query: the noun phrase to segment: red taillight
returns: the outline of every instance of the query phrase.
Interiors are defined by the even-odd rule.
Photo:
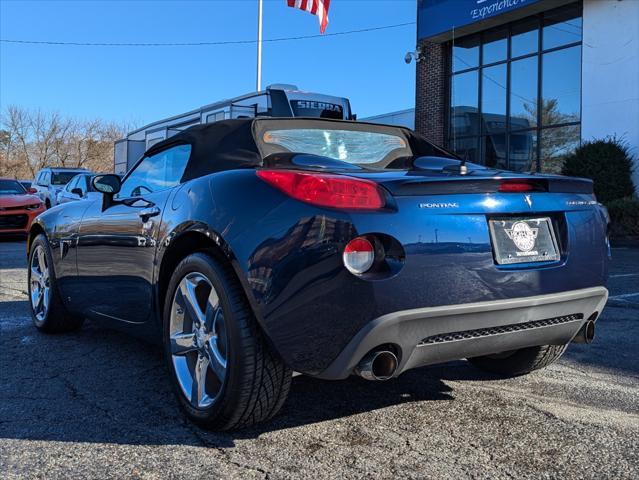
[[[295,199],[319,206],[344,209],[373,210],[382,208],[385,203],[380,187],[374,182],[345,176],[317,173],[310,173],[286,170],[257,170],[258,177]]]
[[[524,182],[502,182],[499,187],[499,192],[523,192],[532,191],[534,188],[532,184]]]
[[[374,261],[374,247],[366,238],[358,237],[349,242],[344,249],[343,258],[344,265],[351,273],[358,274],[364,273],[370,269]]]

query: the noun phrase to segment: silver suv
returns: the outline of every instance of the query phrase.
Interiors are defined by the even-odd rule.
[[[83,173],[92,173],[85,169],[71,168],[51,167],[42,169],[37,173],[33,182],[32,187],[37,190],[37,194],[45,204],[47,209],[57,204],[57,196],[64,187],[75,175]]]

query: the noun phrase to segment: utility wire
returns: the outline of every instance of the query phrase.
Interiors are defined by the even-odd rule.
[[[255,44],[258,40],[239,40],[199,42],[139,43],[111,42],[74,42],[52,41],[44,41],[13,39],[0,39],[1,43],[25,44],[46,45],[78,46],[101,47],[167,47],[200,46],[232,45],[247,44]],[[278,38],[264,39],[263,42],[279,42],[329,37],[362,33],[415,25],[416,21],[397,24],[330,33],[291,37],[282,37]]]

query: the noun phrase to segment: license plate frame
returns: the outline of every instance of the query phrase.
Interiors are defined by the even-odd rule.
[[[559,261],[561,257],[551,218],[546,216],[538,217],[509,217],[489,218],[489,227],[494,257],[497,265],[509,265],[525,263],[543,263]]]

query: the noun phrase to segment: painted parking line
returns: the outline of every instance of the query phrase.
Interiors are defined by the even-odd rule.
[[[608,299],[607,305],[613,307],[618,307],[628,309],[639,309],[639,292],[633,292],[635,293],[630,293],[614,295],[610,296]]]
[[[626,274],[616,274],[610,275],[610,278],[621,278],[630,277],[639,276],[639,273],[630,273]]]
[[[639,292],[634,292],[636,293],[619,294],[619,295],[610,296],[609,299],[617,300],[618,299],[624,299],[632,297],[639,296]]]

